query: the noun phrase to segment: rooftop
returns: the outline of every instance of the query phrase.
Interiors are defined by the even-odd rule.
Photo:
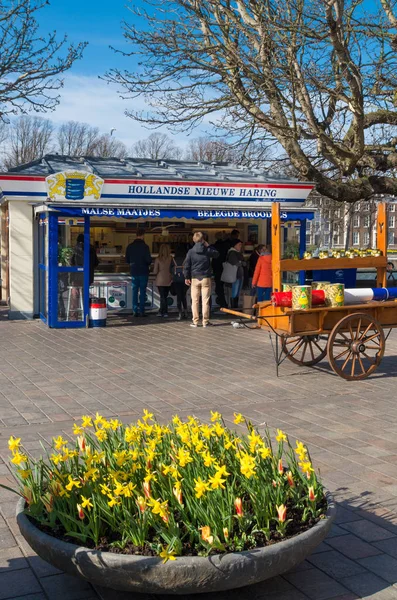
[[[127,158],[123,159],[94,157],[90,156],[77,157],[52,154],[32,162],[9,169],[7,173],[17,173],[24,175],[46,176],[58,172],[68,170],[79,170],[93,173],[105,179],[111,178],[126,179],[137,178],[156,180],[191,180],[257,183],[267,182],[272,183],[298,183],[297,179],[283,177],[271,172],[252,167],[246,167],[222,162],[216,163],[173,160],[158,160],[142,158]]]

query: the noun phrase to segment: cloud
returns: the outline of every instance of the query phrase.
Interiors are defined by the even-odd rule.
[[[100,129],[102,133],[110,132],[111,128],[116,128],[115,137],[125,143],[128,148],[138,140],[148,137],[152,132],[125,115],[126,109],[144,110],[149,108],[143,100],[136,99],[130,100],[124,100],[120,98],[115,88],[94,76],[69,74],[65,78],[64,87],[60,90],[61,100],[59,106],[48,117],[57,124],[71,120],[87,123]],[[186,146],[187,138],[182,134],[172,135],[173,141],[181,146]],[[163,128],[155,131],[162,131],[169,135],[173,133]],[[196,136],[204,134],[198,128]]]

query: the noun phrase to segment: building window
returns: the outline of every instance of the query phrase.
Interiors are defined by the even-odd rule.
[[[327,235],[324,235],[324,244],[325,246],[329,246],[329,238],[330,238],[329,234],[325,234]]]
[[[393,231],[389,231],[388,234],[388,245],[393,245],[395,244],[394,233]]]
[[[353,245],[359,245],[359,232],[355,231],[353,233]]]
[[[370,240],[370,236],[369,232],[364,232],[363,237],[363,245],[365,246],[369,246]]]
[[[358,227],[360,226],[360,222],[359,215],[354,215],[353,220],[353,227]]]
[[[389,212],[395,212],[395,204],[391,203],[390,202],[388,209],[389,207]]]
[[[394,228],[395,226],[395,217],[394,215],[390,215],[388,221],[388,225],[390,228]]]
[[[336,246],[340,244],[339,235],[340,234],[334,234],[333,239],[333,245],[335,245]]]
[[[370,218],[368,215],[364,217],[364,227],[370,227]]]

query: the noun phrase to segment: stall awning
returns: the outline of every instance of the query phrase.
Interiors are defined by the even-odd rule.
[[[261,210],[221,209],[180,209],[144,207],[136,208],[138,207],[92,206],[81,207],[73,206],[48,205],[41,207],[43,211],[48,210],[54,210],[66,215],[73,217],[89,216],[94,217],[115,217],[133,219],[141,219],[139,218],[151,219],[168,220],[172,218],[183,218],[201,221],[211,219],[271,219],[271,211]],[[306,219],[310,220],[314,218],[314,211],[300,211],[287,210],[280,213],[281,219],[285,221],[301,221]],[[36,212],[40,211],[39,207]]]

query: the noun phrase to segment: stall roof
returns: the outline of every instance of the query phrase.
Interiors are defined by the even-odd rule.
[[[269,171],[265,171],[255,168],[249,168],[222,162],[217,163],[170,160],[157,160],[141,158],[104,158],[88,156],[76,157],[53,154],[49,154],[42,158],[20,166],[9,169],[7,173],[17,173],[21,175],[44,176],[67,170],[75,169],[81,171],[91,172],[105,179],[113,177],[119,179],[129,179],[133,178],[145,180],[174,180],[217,182],[274,183],[298,183],[297,179],[281,177]]]

